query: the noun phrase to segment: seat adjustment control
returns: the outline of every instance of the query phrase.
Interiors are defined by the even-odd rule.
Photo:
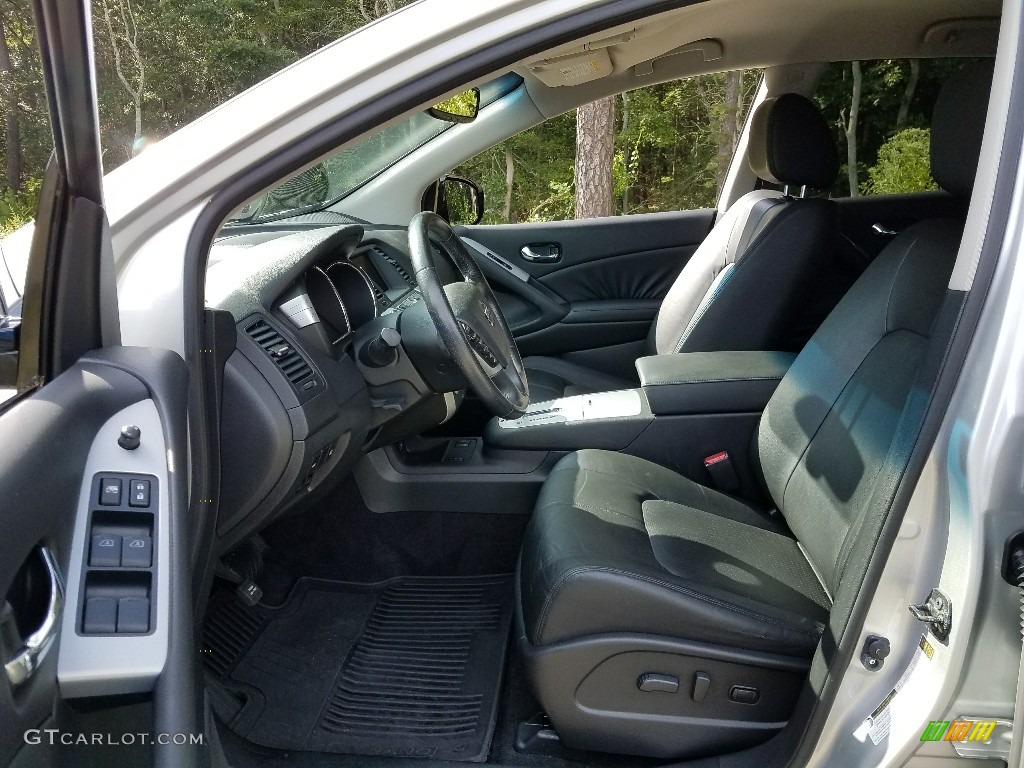
[[[637,686],[640,691],[645,692],[657,692],[676,693],[679,688],[679,678],[671,675],[655,673],[643,673],[637,680]]]
[[[759,689],[753,687],[736,685],[731,688],[729,695],[730,699],[737,703],[752,705],[758,703],[760,696]]]
[[[702,702],[705,698],[709,689],[711,680],[709,674],[705,672],[696,672],[694,678],[692,696],[693,701],[698,703]]]

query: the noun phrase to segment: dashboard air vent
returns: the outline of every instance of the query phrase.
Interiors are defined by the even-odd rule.
[[[294,387],[298,390],[313,376],[313,370],[303,357],[295,350],[294,346],[283,338],[278,331],[260,317],[245,327],[245,331],[267,354]]]
[[[399,263],[396,259],[378,246],[372,246],[370,250],[379,257],[389,264],[392,268],[407,284],[411,286],[415,284],[412,278],[404,268]]]

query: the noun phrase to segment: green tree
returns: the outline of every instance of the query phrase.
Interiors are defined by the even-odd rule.
[[[910,128],[896,133],[879,148],[876,163],[867,170],[867,179],[862,186],[863,194],[892,194],[932,190],[940,188],[930,174],[930,130],[923,128]]]

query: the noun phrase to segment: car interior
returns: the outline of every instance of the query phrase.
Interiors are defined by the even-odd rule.
[[[423,139],[327,207],[222,226],[211,246],[205,275],[204,360],[213,382],[220,498],[192,565],[197,643],[210,732],[231,765],[374,766],[406,759],[526,766],[784,765],[796,748],[839,650],[922,426],[966,293],[950,288],[985,130],[1000,12],[998,3],[783,0],[755,11],[737,0],[709,0],[580,37],[459,89],[479,88],[480,113]],[[435,214],[445,175],[489,146],[594,99],[685,77],[755,67],[764,75],[717,208],[550,222],[466,225]],[[957,59],[931,108],[930,171],[938,191],[840,198],[827,194],[842,167],[841,150],[813,95],[829,64],[884,58]],[[169,479],[130,472],[95,476],[88,561],[79,562],[85,607],[68,634],[146,634],[158,617],[152,586],[173,538],[159,516],[137,531],[132,509],[156,507]],[[82,697],[113,695],[117,681],[76,673],[67,645],[61,650],[62,686]],[[270,194],[295,199],[320,182],[307,172]],[[140,406],[132,418],[148,436],[153,415]],[[122,430],[122,449],[139,435]]]
[[[237,763],[327,753],[341,766],[389,757],[487,761],[512,765],[655,765],[760,749],[764,763],[798,727],[834,654],[910,454],[963,296],[948,287],[974,182],[991,82],[998,9],[943,3],[886,5],[785,3],[772,16],[736,14],[737,3],[705,3],[573,43],[524,62],[503,80],[506,93],[481,107],[479,121],[441,135],[329,210],[222,230],[211,251],[206,294],[223,366],[221,402],[221,502],[213,544],[220,558],[201,620],[205,684],[227,753]],[[401,202],[368,216],[377,195],[415,198],[447,169],[530,123],[635,83],[757,64],[764,72],[763,93],[749,118],[720,209],[545,223],[453,226],[429,211],[400,224]],[[942,190],[870,199],[825,197],[840,168],[839,148],[812,96],[825,62],[871,57],[964,57],[934,101],[930,172]],[[573,60],[597,52],[605,70],[581,85],[561,82]]]

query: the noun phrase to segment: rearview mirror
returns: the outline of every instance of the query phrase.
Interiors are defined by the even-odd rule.
[[[482,221],[484,210],[484,198],[483,191],[477,183],[462,177],[447,175],[429,185],[421,198],[421,210],[435,212],[452,225],[474,225]]]
[[[469,123],[476,119],[480,104],[480,89],[474,88],[451,97],[429,108],[427,112],[433,117],[440,120],[456,123]]]

